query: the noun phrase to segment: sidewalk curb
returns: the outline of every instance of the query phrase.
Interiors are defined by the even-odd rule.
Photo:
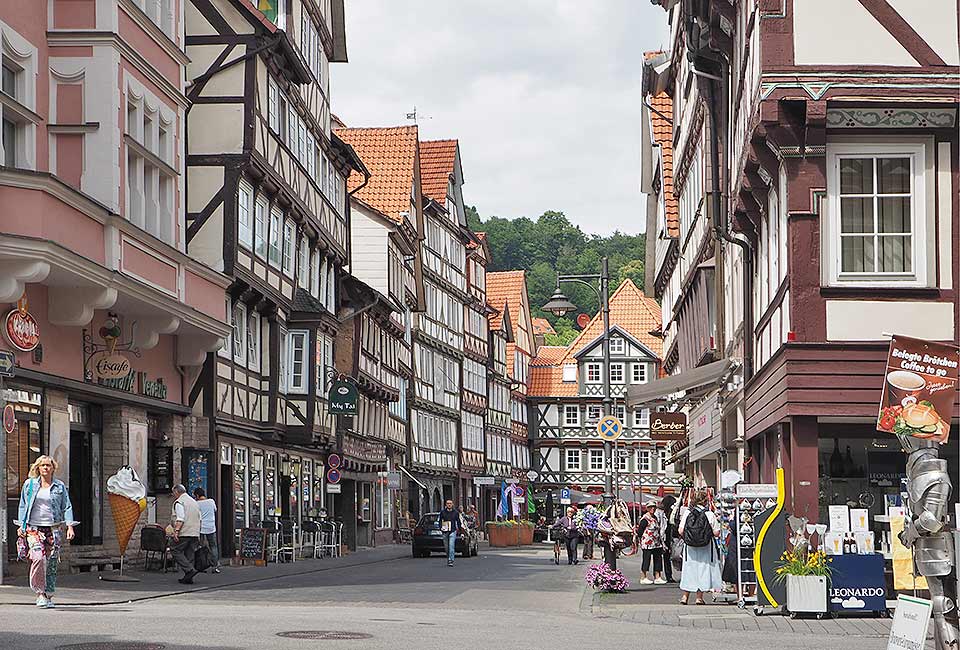
[[[406,554],[395,557],[385,558],[336,566],[323,567],[297,573],[269,576],[191,589],[186,589],[112,601],[75,602],[67,604],[58,604],[57,609],[68,609],[74,607],[90,607],[109,606],[154,600],[186,594],[199,593],[255,583],[286,578],[294,576],[307,575],[340,569],[371,565],[394,561],[407,555]],[[22,606],[35,607],[34,603],[24,602],[6,602],[0,601],[0,606]]]

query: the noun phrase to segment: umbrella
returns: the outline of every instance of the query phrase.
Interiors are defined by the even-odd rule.
[[[548,491],[546,498],[545,509],[545,514],[547,522],[554,522],[554,506],[553,493]]]

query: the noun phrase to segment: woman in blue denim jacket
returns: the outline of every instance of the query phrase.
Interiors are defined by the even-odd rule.
[[[37,607],[54,608],[52,596],[55,591],[61,541],[61,529],[65,524],[67,540],[73,540],[75,520],[67,488],[63,482],[53,477],[58,465],[50,456],[42,455],[31,465],[28,479],[24,482],[21,493],[18,512],[18,535],[25,540],[31,562],[30,575],[30,585],[37,594]]]

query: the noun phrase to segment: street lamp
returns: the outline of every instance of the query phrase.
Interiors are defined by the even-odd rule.
[[[577,308],[560,290],[560,284],[566,282],[582,284],[592,289],[598,297],[603,320],[602,348],[603,352],[603,397],[602,401],[604,417],[612,414],[612,399],[610,383],[610,367],[609,276],[608,259],[604,256],[601,260],[601,270],[599,274],[558,275],[556,288],[554,294],[542,309],[561,317]],[[605,466],[604,471],[604,487],[603,502],[608,507],[614,500],[612,474],[612,442],[604,441]],[[612,569],[616,569],[616,554],[609,542],[604,548],[604,562]]]

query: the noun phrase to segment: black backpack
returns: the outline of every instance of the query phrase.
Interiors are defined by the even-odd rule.
[[[706,547],[711,543],[714,537],[712,527],[705,511],[698,508],[692,508],[688,514],[684,526],[683,540],[687,547]]]

